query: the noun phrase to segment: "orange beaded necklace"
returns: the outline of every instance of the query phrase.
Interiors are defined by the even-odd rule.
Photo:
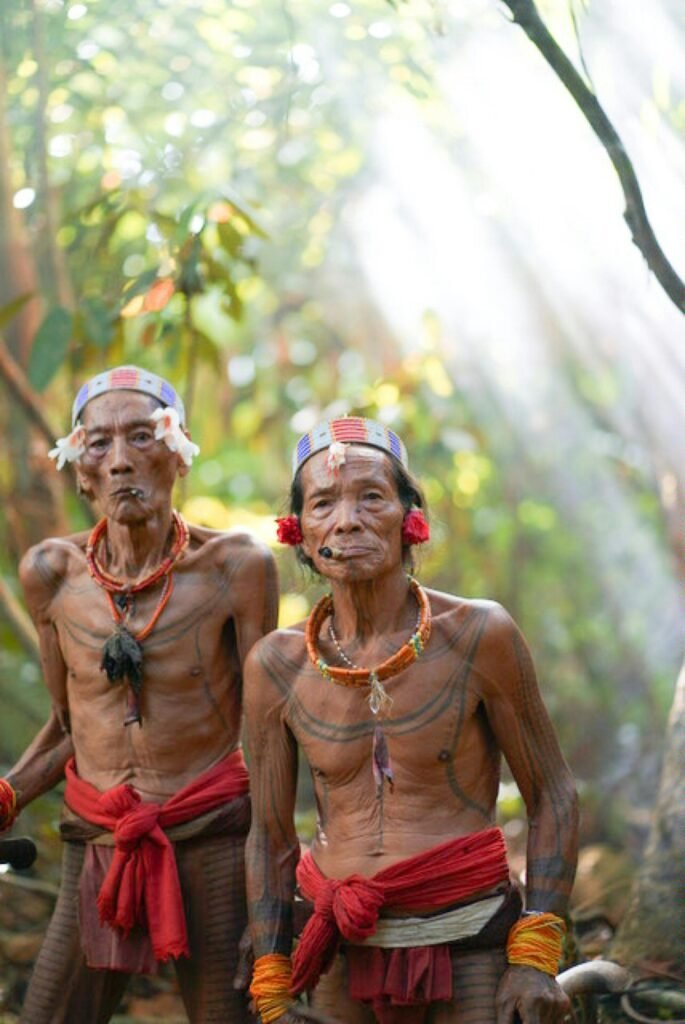
[[[374,716],[391,702],[382,682],[400,673],[418,658],[425,648],[431,635],[431,610],[427,595],[416,579],[408,576],[409,585],[419,607],[419,619],[416,629],[405,643],[395,653],[373,669],[358,667],[343,668],[331,666],[322,658],[317,649],[317,641],[322,625],[333,612],[333,596],[329,594],[320,599],[310,614],[305,627],[305,642],[309,659],[324,677],[340,685],[351,687],[370,686],[369,705]]]
[[[103,518],[96,525],[89,536],[85,553],[89,572],[96,584],[104,589],[115,624],[115,631],[104,643],[101,667],[112,684],[126,679],[129,685],[128,700],[124,725],[142,721],[139,700],[142,687],[142,643],[152,632],[169,600],[173,590],[173,568],[187,547],[190,539],[189,528],[180,514],[174,510],[171,515],[174,538],[170,552],[155,570],[134,584],[117,579],[107,572],[98,561],[97,550],[100,543],[105,539],[107,530],[107,519]],[[127,624],[131,614],[133,595],[152,586],[163,578],[164,582],[161,594],[149,621],[135,635],[130,631]]]

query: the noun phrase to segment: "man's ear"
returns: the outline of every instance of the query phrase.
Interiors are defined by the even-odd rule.
[[[178,476],[182,478],[187,475],[191,467],[187,465],[179,454],[177,457],[178,459]],[[190,440],[193,440],[190,432],[185,426],[182,430],[183,434]]]
[[[77,465],[75,469],[77,489],[79,496],[83,497],[92,502],[95,500],[92,488],[88,481],[87,477],[81,472]]]
[[[300,545],[301,549],[306,556],[310,559],[312,559],[312,548],[310,542],[303,537],[302,542],[301,540]]]

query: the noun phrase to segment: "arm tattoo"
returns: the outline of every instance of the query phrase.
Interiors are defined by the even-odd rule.
[[[55,570],[51,564],[47,553],[44,547],[39,547],[35,553],[33,561],[33,567],[45,588],[50,592],[54,594],[58,589],[63,580],[63,576]]]

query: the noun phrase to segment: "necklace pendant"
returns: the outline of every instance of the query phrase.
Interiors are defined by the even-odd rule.
[[[128,591],[113,594],[113,601],[120,615],[124,618],[128,617],[132,610],[132,597]]]
[[[134,724],[142,725],[142,718],[140,706],[140,694],[135,690],[133,685],[129,683],[127,695],[126,710],[123,726],[127,726]]]
[[[382,712],[384,713],[388,711],[392,703],[392,699],[386,691],[376,672],[372,671],[369,676],[369,682],[371,688],[368,701],[371,712],[375,716]]]

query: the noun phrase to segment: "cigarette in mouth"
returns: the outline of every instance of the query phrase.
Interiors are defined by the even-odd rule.
[[[341,549],[324,546],[317,550],[323,559],[342,560],[344,557],[344,553]]]

